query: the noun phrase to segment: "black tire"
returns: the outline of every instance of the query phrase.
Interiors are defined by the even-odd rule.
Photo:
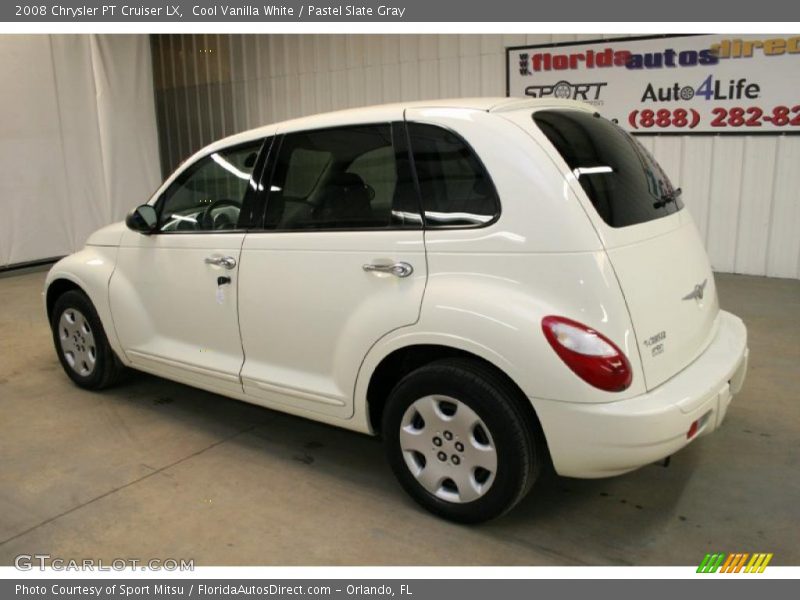
[[[70,290],[58,297],[53,306],[50,323],[55,347],[59,360],[65,372],[75,384],[85,389],[98,390],[109,387],[117,382],[124,368],[110,346],[100,319],[91,301],[81,290]],[[65,331],[60,325],[66,313],[82,315],[85,319],[93,345],[85,340],[81,347],[93,354],[94,362],[90,371],[82,373],[70,364],[67,354],[62,346],[62,335]]]
[[[437,361],[411,372],[398,383],[389,396],[383,415],[382,430],[388,460],[398,480],[409,495],[427,510],[446,519],[462,523],[477,523],[495,518],[511,510],[530,490],[547,461],[547,453],[536,419],[526,412],[518,390],[492,368],[475,360],[455,358]],[[452,501],[439,496],[448,493],[447,484],[458,485],[451,479],[445,479],[436,495],[424,487],[405,460],[408,455],[417,467],[425,463],[419,473],[437,456],[442,465],[434,462],[439,470],[468,468],[475,482],[478,471],[468,464],[469,458],[459,459],[459,463],[441,459],[441,449],[458,453],[458,445],[450,449],[448,444],[455,444],[452,432],[450,442],[437,437],[433,428],[426,433],[431,436],[430,454],[419,458],[420,452],[404,453],[401,447],[401,426],[424,432],[426,425],[408,424],[406,412],[415,402],[430,396],[444,396],[456,399],[477,415],[488,430],[488,439],[496,454],[496,468],[491,485],[477,499],[466,501]],[[434,428],[442,424],[432,418]],[[429,443],[423,433],[423,444]]]

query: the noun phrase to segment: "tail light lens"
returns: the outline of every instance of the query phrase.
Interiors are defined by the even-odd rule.
[[[617,392],[623,391],[629,387],[632,381],[632,370],[628,359],[614,343],[600,333],[589,327],[573,320],[557,316],[547,316],[542,321],[542,327],[545,337],[558,355],[573,372],[589,384],[604,391]]]

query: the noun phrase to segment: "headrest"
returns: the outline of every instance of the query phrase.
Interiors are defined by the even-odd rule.
[[[364,182],[360,176],[354,173],[344,172],[340,172],[332,175],[326,185],[348,188],[364,188],[366,187]]]

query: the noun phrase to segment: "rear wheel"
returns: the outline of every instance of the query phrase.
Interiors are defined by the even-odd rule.
[[[61,295],[55,302],[51,317],[51,326],[55,347],[62,366],[67,375],[79,386],[88,389],[101,389],[113,385],[117,380],[123,368],[110,346],[99,318],[90,300],[84,293],[77,290],[71,290]]]
[[[388,459],[402,486],[420,504],[431,512],[456,522],[473,523],[488,520],[507,512],[525,496],[540,472],[543,456],[537,449],[536,433],[519,404],[518,392],[488,366],[466,359],[447,359],[419,368],[402,379],[390,394],[383,417],[383,431]]]

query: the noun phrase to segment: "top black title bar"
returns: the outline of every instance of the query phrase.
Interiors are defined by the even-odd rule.
[[[357,0],[351,4],[319,0],[308,2],[300,0],[285,0],[272,3],[262,0],[134,0],[128,3],[121,0],[61,0],[18,0],[0,4],[0,22],[233,22],[552,22],[653,22],[800,22],[800,3],[783,0],[729,0],[725,2],[698,2],[694,0],[673,0],[658,2],[642,2],[638,0],[583,0],[527,2],[520,0]]]

